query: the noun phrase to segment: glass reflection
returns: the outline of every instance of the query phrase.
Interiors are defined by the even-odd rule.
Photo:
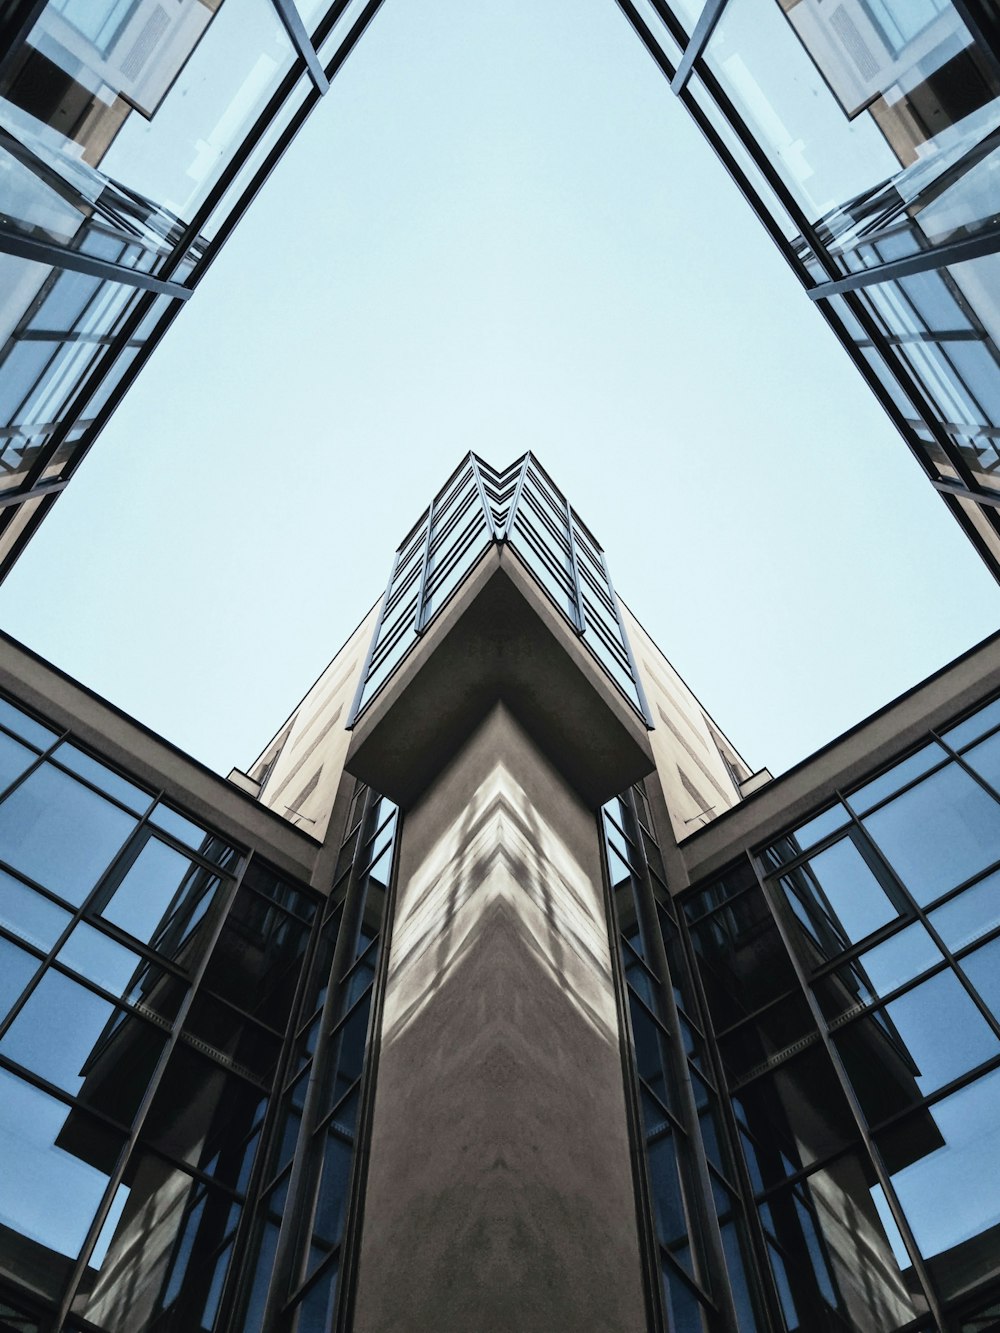
[[[1000,805],[969,775],[953,762],[918,784],[862,822],[917,901],[923,906],[1000,858]]]

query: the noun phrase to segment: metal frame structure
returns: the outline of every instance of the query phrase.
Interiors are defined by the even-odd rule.
[[[853,251],[833,248],[824,219],[809,218],[789,188],[776,160],[740,115],[711,64],[711,42],[722,21],[742,0],[714,0],[672,5],[666,0],[616,0],[617,4],[727,170],[902,435],[910,449],[995,576],[1000,580],[1000,516],[995,512],[1000,473],[972,464],[977,451],[991,453],[999,422],[979,399],[948,351],[951,330],[933,331],[942,374],[979,417],[976,423],[954,423],[931,381],[917,374],[916,363],[893,334],[891,317],[885,314],[885,299],[910,304],[901,280],[925,273],[962,312],[963,330],[974,330],[1000,384],[1000,350],[950,275],[949,266],[1000,253],[1000,228],[993,219],[963,235],[961,229],[932,245],[907,218],[885,229],[866,227]],[[1000,21],[990,0],[950,0],[956,20],[964,24],[974,48],[1000,79]],[[877,244],[882,237],[894,238],[895,254],[880,255]],[[761,1],[780,15],[776,0]],[[907,309],[902,317],[908,324],[914,313]]]
[[[530,451],[499,472],[471,451],[455,470],[397,549],[347,724],[350,729],[390,679],[432,621],[488,550],[507,545],[570,625],[607,676],[648,726],[653,724],[601,546],[534,455]]]
[[[6,487],[0,470],[0,578],[4,577],[85,456],[147,358],[204,277],[228,236],[340,69],[380,7],[383,0],[334,0],[309,34],[293,0],[268,0],[289,37],[291,63],[261,112],[225,164],[203,202],[186,222],[177,218],[156,253],[140,244],[136,228],[125,215],[105,211],[84,222],[72,244],[61,244],[42,233],[0,224],[0,253],[52,266],[53,270],[8,343],[8,354],[18,343],[62,273],[77,273],[99,279],[102,285],[97,301],[108,287],[120,294],[124,309],[103,336],[85,338],[93,351],[49,421],[0,428],[0,468],[4,440],[16,458]],[[14,6],[4,22],[11,42],[0,70],[9,67],[12,53],[22,46],[46,6],[33,2]],[[24,397],[25,403],[54,378],[60,350],[73,330],[52,330],[53,355]],[[0,147],[18,147],[18,157],[41,176],[45,165],[0,133]],[[109,246],[118,252],[113,259],[104,255]]]
[[[884,1199],[926,1312],[906,1325],[906,1331],[992,1328],[1000,1298],[994,1279],[976,1286],[964,1272],[960,1292],[949,1294],[933,1261],[923,1255],[906,1210],[897,1195],[884,1149],[894,1131],[911,1127],[937,1104],[1000,1071],[1000,1019],[962,969],[963,961],[1000,939],[1000,926],[986,922],[953,948],[938,925],[944,909],[1000,873],[998,860],[925,900],[894,869],[867,822],[936,774],[957,769],[1000,808],[1000,788],[971,751],[1000,736],[1000,700],[977,707],[970,719],[930,730],[887,768],[846,789],[832,788],[814,814],[680,896],[681,926],[702,968],[709,939],[735,956],[769,930],[786,961],[774,993],[747,1005],[735,1021],[709,1023],[711,1044],[717,1060],[731,1144],[752,1146],[759,1131],[750,1120],[733,1118],[734,1103],[811,1050],[819,1052],[835,1080],[842,1109],[829,1111],[842,1127],[827,1134],[826,1151],[812,1152],[799,1170],[789,1163],[781,1179],[760,1181],[748,1189],[749,1221],[765,1253],[777,1254],[781,1241],[761,1231],[761,1218],[794,1192],[801,1216],[808,1206],[803,1188],[814,1177],[860,1153]],[[917,1066],[912,1067],[915,1095],[893,1109],[877,1112],[871,1094],[860,1088],[847,1054],[852,1037],[874,1023],[902,1066],[912,1060],[892,1018],[892,1006],[931,981],[951,977],[995,1043],[994,1053],[967,1057],[958,1072],[917,1091]],[[853,936],[846,934],[810,862],[846,840],[856,849],[893,908],[890,920]],[[903,978],[888,986],[877,986],[865,972],[865,955],[916,926],[933,947],[937,958],[912,963]],[[761,1044],[757,1028],[766,1032],[767,1058],[754,1065],[751,1055]],[[820,1232],[810,1242],[817,1257],[825,1253]],[[771,1309],[781,1312],[777,1289],[771,1288]],[[793,1257],[784,1270],[801,1279]],[[784,1328],[779,1312],[770,1327]]]

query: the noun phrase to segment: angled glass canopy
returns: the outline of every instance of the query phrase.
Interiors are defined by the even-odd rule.
[[[507,543],[557,609],[563,614],[609,678],[647,725],[652,724],[602,549],[560,490],[530,451],[499,472],[471,451],[444,485],[397,549],[380,613],[349,720],[350,727],[381,690],[427,628],[481,558],[491,547]]]

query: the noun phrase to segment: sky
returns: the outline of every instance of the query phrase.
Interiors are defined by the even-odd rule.
[[[8,632],[218,771],[249,764],[383,589],[395,545],[470,447],[498,467],[532,448],[604,546],[617,589],[748,761],[780,772],[996,629],[1000,603],[997,587],[612,0],[388,0],[0,591],[0,619]]]

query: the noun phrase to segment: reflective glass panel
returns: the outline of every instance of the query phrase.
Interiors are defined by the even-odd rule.
[[[965,752],[964,759],[974,771],[996,790],[1000,791],[1000,733],[996,733],[987,739],[974,746]]]
[[[0,723],[15,734],[40,749],[47,749],[56,739],[56,733],[30,717],[5,699],[0,699]]]
[[[858,962],[874,995],[885,995],[942,961],[942,955],[921,923],[916,922],[859,957]]]
[[[101,913],[106,919],[141,940],[150,942],[187,876],[192,873],[192,864],[183,854],[152,837],[143,847]]]
[[[864,813],[872,807],[947,758],[945,751],[936,742],[932,742],[877,778],[854,791],[848,799],[855,812]]]
[[[929,921],[939,932],[946,945],[954,951],[958,951],[978,938],[1000,925],[1000,873],[996,873],[965,890],[954,899],[930,914]]]
[[[152,802],[152,796],[75,746],[63,742],[54,752],[53,757],[62,765],[122,803],[138,814],[143,814]]]
[[[818,900],[822,910],[829,911],[835,924],[850,941],[857,941],[897,916],[897,910],[851,839],[843,839],[811,859],[806,865],[818,883],[827,903]]]
[[[40,964],[38,959],[4,938],[0,938],[0,1022],[5,1018],[10,1008],[20,995]]]
[[[961,964],[963,970],[996,1017],[1000,1018],[1000,939],[995,939],[964,958]]]
[[[86,1116],[0,1069],[0,1133],[3,1143],[4,1170],[0,1174],[0,1222],[58,1255],[77,1256],[108,1182],[121,1141]]]
[[[68,968],[95,982],[106,990],[123,995],[128,989],[142,962],[138,955],[88,924],[82,921],[74,929],[57,955],[58,961]]]
[[[36,753],[3,732],[0,732],[0,791],[4,790],[17,780],[38,758]]]
[[[60,770],[46,764],[33,772],[0,806],[0,858],[74,904],[82,903],[136,824],[135,819]]]
[[[41,896],[43,895],[0,871],[0,924],[34,946],[47,953],[70,920],[70,914]]]
[[[892,1175],[892,1183],[924,1257],[941,1255],[945,1262],[938,1267],[938,1276],[947,1278],[950,1269],[961,1279],[964,1262],[974,1273],[980,1266],[975,1240],[1000,1225],[1000,1180],[995,1169],[1000,1152],[1000,1071],[995,1071],[920,1112],[878,1140]]]
[[[101,1038],[105,1035],[114,1010],[109,1003],[61,974],[49,970],[34,989],[0,1043],[0,1052],[68,1091],[78,1093],[86,1076],[88,1062]]]
[[[953,728],[942,733],[943,739],[956,750],[960,750],[993,728],[1000,725],[1000,699],[996,699]]]
[[[969,775],[952,762],[862,821],[904,883],[922,906],[1000,858],[1000,805]]]

